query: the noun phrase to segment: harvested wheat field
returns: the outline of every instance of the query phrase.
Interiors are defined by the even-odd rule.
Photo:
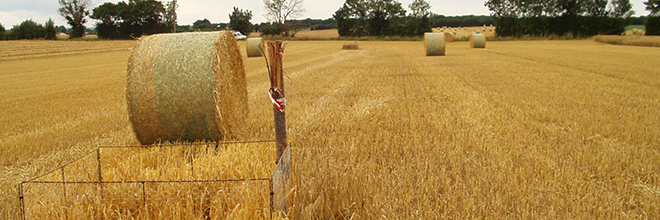
[[[605,35],[596,35],[593,39],[598,42],[618,45],[639,46],[660,47],[660,37],[656,36],[633,36],[625,35],[627,36]]]
[[[489,42],[485,50],[472,50],[466,41],[447,44],[446,56],[426,57],[422,42],[360,42],[360,50],[341,50],[341,42],[289,42],[284,55],[286,82],[288,135],[293,142],[294,186],[291,216],[295,219],[465,219],[469,218],[556,219],[591,219],[660,218],[660,119],[660,68],[660,51],[654,48],[617,46],[586,40],[566,41]],[[53,169],[102,145],[136,145],[137,141],[130,126],[125,98],[127,49],[124,42],[98,41],[95,46],[121,49],[102,52],[43,55],[0,61],[0,110],[0,153],[0,219],[20,219],[17,186],[19,182]],[[272,108],[266,93],[269,83],[263,58],[248,58],[242,50],[246,71],[250,112],[244,140],[272,140],[274,136]],[[11,42],[0,42],[2,48],[11,47]],[[56,48],[63,42],[46,42]]]

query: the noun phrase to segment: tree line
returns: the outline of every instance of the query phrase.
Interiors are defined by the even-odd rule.
[[[475,15],[453,16],[447,16],[441,15],[433,14],[430,16],[431,22],[433,27],[470,27],[488,25],[494,25],[495,23],[494,19],[490,16],[486,15]]]
[[[650,11],[650,15],[647,17],[646,24],[646,34],[649,35],[660,35],[660,0],[649,0],[643,3],[646,5],[646,10]]]
[[[61,28],[65,28],[63,26],[59,27],[56,27],[52,19],[50,19],[43,25],[39,24],[32,20],[29,19],[22,22],[21,24],[13,26],[8,32],[1,23],[0,26],[0,40],[10,40],[33,39],[38,39],[55,40],[57,36],[56,35]]]
[[[176,6],[176,2],[168,3],[166,8],[160,1],[152,0],[131,0],[127,3],[122,1],[117,3],[113,3],[107,2],[93,9],[93,12],[90,17],[99,21],[96,25],[97,34],[99,38],[114,39],[119,39],[136,38],[145,35],[167,32],[172,32],[176,23],[175,19],[174,10]]]
[[[586,37],[598,34],[621,34],[629,23],[629,19],[634,12],[629,0],[531,0],[527,1],[511,0],[488,0],[485,4],[491,12],[497,26],[496,34],[503,37],[513,36],[517,37],[522,36],[541,36],[554,35],[563,36],[570,35],[578,37]]]
[[[89,11],[90,0],[58,0],[61,7],[58,11],[71,27],[68,31],[70,38],[82,37],[87,30],[84,25],[87,21],[87,16],[98,21],[95,25],[95,31],[100,38],[113,39],[127,39],[139,37],[143,35],[167,32],[200,31],[214,31],[229,28],[240,31],[247,35],[254,31],[260,32],[264,35],[277,35],[294,36],[299,30],[319,30],[337,28],[341,36],[417,36],[431,30],[431,27],[453,27],[476,26],[496,24],[498,36],[525,36],[569,35],[584,37],[599,34],[620,34],[628,24],[646,25],[647,35],[660,35],[660,0],[648,0],[644,2],[651,15],[634,18],[629,0],[487,0],[485,4],[493,14],[489,16],[443,16],[429,12],[430,4],[424,0],[416,0],[407,7],[411,10],[409,14],[397,0],[348,0],[328,19],[312,19],[296,20],[290,19],[303,13],[302,0],[263,0],[271,21],[258,24],[251,24],[252,12],[234,7],[229,23],[211,23],[208,19],[198,20],[191,25],[177,26],[176,0],[163,3],[155,0],[127,0],[129,2],[105,3]],[[51,18],[43,26],[29,19],[7,31],[0,23],[0,40],[27,39],[55,39],[58,32],[66,32],[65,26],[55,26]]]
[[[413,13],[407,15],[407,11],[403,7],[401,3],[395,0],[346,0],[344,4],[333,14],[333,18],[337,21],[337,27],[340,36],[352,36],[356,37],[369,36],[416,36],[431,31],[432,25],[429,12],[430,4],[424,0],[416,0],[408,6]]]

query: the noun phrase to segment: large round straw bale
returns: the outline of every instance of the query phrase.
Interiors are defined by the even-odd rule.
[[[168,141],[217,141],[235,138],[242,133],[242,128],[248,112],[245,70],[238,45],[232,33],[224,32],[201,32],[174,34],[160,34],[141,38],[128,61],[127,80],[127,97],[129,116],[138,140],[144,145]]]
[[[445,41],[448,42],[453,42],[455,39],[455,34],[452,33],[448,31],[445,31],[444,33]]]
[[[261,48],[262,42],[262,38],[248,38],[246,43],[246,47],[247,57],[261,57],[262,55]]]
[[[473,48],[485,48],[486,44],[486,38],[484,34],[476,33],[475,33],[471,36],[470,41],[470,47]]]
[[[443,33],[425,33],[424,36],[424,41],[426,52],[426,56],[444,56],[445,54],[446,43],[445,42],[445,34]]]

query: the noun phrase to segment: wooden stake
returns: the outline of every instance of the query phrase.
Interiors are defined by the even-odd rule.
[[[274,104],[273,109],[275,126],[277,154],[276,161],[277,165],[272,175],[271,187],[272,203],[271,209],[278,216],[287,215],[287,200],[286,195],[290,187],[291,163],[291,150],[287,139],[285,113],[286,106],[284,88],[282,57],[283,57],[284,47],[281,41],[268,41],[267,65],[269,69],[269,77],[271,81],[271,88],[269,92],[272,99],[278,101],[283,101],[279,108]]]
[[[272,95],[275,100],[285,98],[283,78],[283,71],[282,60],[284,49],[281,41],[268,41],[270,69],[271,88],[273,91]],[[285,112],[286,105],[281,105],[281,111],[275,106],[273,106],[274,118],[275,126],[277,153],[276,164],[279,161],[287,145],[286,121]]]

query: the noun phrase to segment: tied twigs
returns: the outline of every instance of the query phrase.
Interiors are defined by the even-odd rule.
[[[277,166],[272,175],[271,189],[272,201],[272,208],[277,215],[283,214],[286,215],[287,211],[287,203],[286,194],[290,178],[291,168],[291,161],[290,148],[287,142],[285,112],[286,102],[284,90],[282,58],[286,44],[279,41],[268,41],[266,44],[261,46],[265,57],[271,84],[271,88],[267,91],[274,106],[273,108],[274,116],[276,139],[277,154],[276,161]]]
[[[285,114],[286,101],[284,92],[283,71],[282,60],[284,51],[286,44],[281,41],[268,41],[266,45],[262,45],[263,53],[264,51],[269,74],[269,76],[271,83],[271,87],[268,91],[269,96],[273,104],[274,111],[275,131],[276,135],[277,153],[276,163],[278,162],[287,145],[286,125]]]

